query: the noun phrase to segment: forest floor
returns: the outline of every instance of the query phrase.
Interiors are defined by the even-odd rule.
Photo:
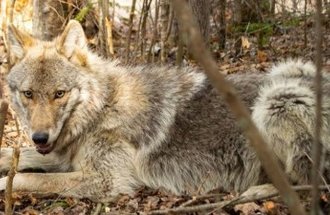
[[[237,193],[226,193],[214,192],[206,196],[195,195],[193,196],[178,196],[172,195],[160,190],[150,190],[146,188],[142,188],[132,197],[123,194],[115,203],[102,204],[98,204],[86,199],[81,200],[73,198],[67,198],[52,194],[46,195],[27,193],[14,193],[14,214],[90,214],[141,214],[150,212],[156,210],[206,204],[233,199],[237,197]],[[235,41],[228,39],[226,51],[221,51],[213,47],[212,45],[217,43],[216,38],[212,41],[211,45],[212,50],[219,63],[219,70],[224,73],[245,72],[265,72],[273,63],[289,57],[293,58],[298,57],[308,60],[313,58],[314,52],[314,42],[315,34],[313,33],[312,20],[307,21],[307,46],[304,45],[304,21],[299,21],[295,26],[285,26],[278,22],[279,32],[273,32],[273,36],[269,37],[263,49],[257,48],[255,35],[245,35],[239,55],[235,54],[232,47]],[[258,200],[243,204],[233,205],[220,209],[214,209],[207,212],[197,212],[188,214],[224,214],[268,214],[275,215],[288,214],[288,210],[279,197],[263,200]],[[18,134],[14,118],[14,113],[10,110],[7,116],[2,147],[9,147],[14,143],[18,142]],[[324,26],[325,33],[323,50],[324,64],[325,70],[330,70],[330,26]],[[322,192],[320,199],[321,205],[325,214],[330,214],[330,192]],[[308,209],[310,206],[310,197],[307,192],[300,193],[303,201],[303,205]],[[4,193],[0,192],[0,214],[3,214],[4,208]],[[3,46],[0,42],[0,61],[4,62],[5,56]],[[22,146],[31,146],[28,140],[24,139],[21,143]]]

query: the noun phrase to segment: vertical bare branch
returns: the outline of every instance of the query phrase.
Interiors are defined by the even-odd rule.
[[[181,66],[183,61],[184,51],[184,42],[181,34],[179,34],[178,37],[177,45],[178,47],[176,57],[176,64],[177,66]]]
[[[165,37],[166,39],[167,41],[171,33],[173,24],[174,17],[173,6],[172,8],[170,4],[169,7],[170,5],[169,11],[169,15],[168,22],[166,37]]]
[[[18,162],[19,160],[19,156],[20,152],[19,145],[14,145],[13,147],[12,164],[12,165],[9,171],[6,183],[5,198],[6,202],[5,203],[5,214],[7,215],[11,215],[13,214],[12,207],[13,202],[12,201],[12,193],[13,179],[16,173],[17,169]],[[21,137],[18,138],[21,139]]]
[[[169,14],[169,8],[170,8],[168,0],[160,0],[160,13],[161,31],[161,63],[165,63],[167,59],[168,48],[167,45],[167,37],[166,39],[167,33],[168,24]]]
[[[221,93],[234,115],[238,121],[238,125],[241,127],[250,143],[253,147],[265,170],[274,185],[279,191],[285,203],[287,204],[292,215],[302,215],[306,214],[300,202],[297,194],[292,189],[284,173],[281,169],[273,154],[259,133],[251,118],[247,109],[238,97],[234,88],[227,82],[222,74],[218,71],[218,67],[216,63],[212,58],[211,53],[207,50],[193,18],[192,12],[185,2],[180,0],[172,0],[174,9],[176,11],[182,32],[187,39],[187,42],[194,57],[203,67],[210,81],[217,90]]]
[[[5,122],[7,110],[8,110],[8,104],[7,102],[3,100],[3,92],[4,92],[2,80],[2,74],[0,74],[0,152],[1,150],[2,140]],[[8,71],[11,67],[10,50],[9,45],[10,45],[6,35],[5,33],[4,36],[6,47],[7,55]],[[13,19],[13,10],[15,3],[13,0],[10,9],[9,22],[12,23]],[[4,19],[6,20],[1,20],[4,22],[0,24],[3,26],[1,27],[7,26],[7,18]],[[1,6],[5,6],[4,10],[6,11],[7,5],[5,4]]]
[[[109,39],[109,34],[111,34],[112,33],[107,31],[109,30],[107,27],[107,20],[109,20],[109,4],[108,0],[99,0],[99,8],[100,12],[99,23],[99,36],[100,46],[100,50],[103,56],[107,57],[111,56],[110,47],[108,43]]]
[[[270,11],[271,15],[275,15],[275,12],[276,0],[271,0]]]
[[[221,50],[223,50],[225,49],[226,41],[226,11],[227,5],[225,0],[219,0],[220,16],[219,25],[220,25],[218,29],[218,34],[220,39],[219,46]]]
[[[12,207],[13,203],[12,198],[12,191],[13,179],[16,173],[17,166],[19,157],[19,152],[20,152],[19,148],[21,136],[19,136],[19,141],[18,145],[13,146],[14,150],[13,149],[12,161],[12,165],[10,170],[8,174],[8,177],[6,182],[5,199],[5,214],[7,215],[11,215],[13,214]],[[9,40],[6,40],[7,44],[8,70],[10,70],[12,66],[12,64],[10,54],[10,44]],[[9,23],[12,24],[13,22],[13,12],[16,0],[13,0],[10,9]],[[2,102],[1,107],[1,114],[5,114],[5,109],[7,110],[9,105],[4,102]],[[1,115],[4,117],[5,119],[5,115]],[[3,128],[0,129],[3,131]],[[1,138],[2,140],[2,135]]]
[[[113,38],[112,37],[112,21],[111,23],[107,17],[105,19],[105,23],[107,35],[107,42],[109,53],[112,55],[114,55]]]
[[[115,20],[115,15],[116,1],[114,0],[112,0],[112,5],[113,9],[112,16],[112,20]]]
[[[145,38],[146,34],[147,18],[149,13],[150,7],[152,0],[147,0],[143,2],[145,4],[143,8],[144,8],[143,12],[141,12],[142,19],[141,28],[141,38]],[[145,41],[146,40],[142,39],[140,44],[141,56],[144,61],[145,58],[144,52],[145,50]]]
[[[33,3],[33,33],[37,38],[45,40],[51,40],[62,32],[63,28],[62,28],[65,22],[66,12],[66,6],[65,2],[57,0],[56,1],[52,0],[34,0]]]
[[[4,128],[6,116],[8,108],[8,103],[6,101],[0,100],[0,150],[1,152],[2,141]],[[1,96],[0,98],[1,100]]]
[[[139,19],[137,33],[135,40],[136,38],[136,44],[138,44],[139,44],[139,45],[138,45],[135,47],[135,51],[138,51],[140,47],[140,43],[141,39],[140,41],[142,21],[143,16],[141,15],[145,13],[144,12],[146,5],[146,1],[148,0],[143,0],[142,5],[142,6]],[[136,59],[136,54],[135,57]]]
[[[316,45],[316,52],[315,59],[317,70],[315,79],[316,93],[316,117],[315,134],[313,148],[313,156],[312,181],[313,185],[312,196],[312,203],[311,214],[320,214],[319,201],[319,191],[318,186],[320,178],[319,173],[323,171],[319,169],[320,167],[322,152],[322,146],[320,138],[320,134],[322,129],[322,119],[321,121],[322,115],[322,76],[321,72],[322,66],[322,43],[323,39],[322,24],[322,0],[316,0],[316,10],[315,21],[316,25],[315,27],[316,37],[315,41]]]
[[[307,46],[307,4],[308,2],[307,1],[309,0],[305,0],[304,3],[304,48],[308,47]]]
[[[131,37],[133,25],[134,14],[135,10],[136,0],[132,0],[132,4],[130,12],[129,23],[129,27],[127,39],[126,45],[127,43],[126,50],[126,63],[130,62],[129,61],[130,53],[130,49]]]
[[[153,34],[151,44],[149,48],[147,60],[149,64],[151,61],[154,62],[154,54],[153,50],[156,40],[158,32],[158,24],[159,8],[159,1],[157,0],[155,0],[155,19],[153,29]]]
[[[7,53],[7,57],[8,71],[11,69],[12,65],[11,54],[10,43],[9,43],[7,35],[5,33],[5,38],[4,36],[6,48]],[[14,7],[15,5],[16,0],[12,0],[10,7],[8,6],[10,5],[6,5],[6,7],[9,7],[9,19],[6,19],[5,21],[6,29],[9,23],[12,24],[13,22]]]

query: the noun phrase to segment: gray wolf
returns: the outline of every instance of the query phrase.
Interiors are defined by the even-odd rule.
[[[13,106],[19,116],[21,123],[35,144],[35,148],[22,148],[18,170],[42,169],[47,173],[26,172],[17,174],[14,179],[13,190],[45,193],[49,192],[58,193],[65,196],[83,197],[102,202],[112,201],[121,193],[132,194],[139,187],[163,188],[176,194],[206,192],[216,188],[227,190],[243,191],[250,187],[268,180],[263,176],[261,166],[254,152],[248,145],[224,101],[210,84],[204,74],[190,67],[180,68],[148,66],[123,66],[114,60],[104,60],[88,50],[83,30],[78,22],[70,21],[62,34],[52,42],[40,41],[12,26],[9,30],[9,37],[15,64],[7,76]],[[228,75],[227,79],[233,83],[244,102],[251,110],[254,120],[280,160],[293,183],[309,183],[308,171],[310,164],[308,158],[312,143],[314,118],[314,88],[312,84],[315,68],[312,64],[292,60],[275,66],[269,74],[256,73]],[[328,151],[329,147],[329,108],[330,76],[325,74],[324,93],[325,91],[323,144]],[[0,160],[0,172],[7,172],[10,166],[11,149],[2,149]],[[0,190],[5,189],[6,178],[1,178],[0,183]]]

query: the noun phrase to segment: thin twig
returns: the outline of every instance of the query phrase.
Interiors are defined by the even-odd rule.
[[[319,176],[321,179],[324,185],[327,185],[327,181],[323,175],[322,172],[324,171],[320,172],[320,169],[318,172]],[[305,152],[304,155],[305,153],[305,155],[311,163],[313,166],[313,161],[311,157]],[[330,187],[328,187],[328,192],[330,192]]]
[[[188,7],[186,1],[172,0],[174,9],[175,9],[182,32],[187,39],[188,45],[196,61],[200,63],[212,84],[221,94],[235,116],[238,122],[238,124],[244,132],[245,135],[255,150],[257,155],[267,174],[275,186],[279,191],[284,201],[293,215],[302,215],[306,214],[301,204],[298,196],[291,188],[286,176],[280,167],[278,162],[258,131],[251,118],[249,112],[238,97],[236,92],[232,85],[227,82],[222,74],[218,71],[218,67],[216,63],[213,59],[210,52],[207,50],[192,14],[191,8]]]
[[[311,214],[320,214],[319,199],[319,191],[318,187],[319,183],[319,172],[324,172],[320,168],[322,153],[322,146],[321,142],[320,135],[322,128],[322,76],[321,72],[322,66],[322,36],[323,38],[321,22],[322,16],[322,4],[321,0],[316,0],[316,12],[315,19],[316,25],[315,27],[316,37],[315,41],[316,45],[316,52],[315,59],[317,72],[315,77],[316,97],[316,113],[315,132],[312,157],[313,158],[312,179],[312,183],[314,188],[312,190],[312,197]]]
[[[17,166],[18,164],[20,151],[19,147],[19,143],[17,146],[16,143],[13,147],[12,164],[10,169],[8,173],[7,181],[6,181],[5,200],[5,214],[7,215],[11,215],[13,214],[12,207],[13,203],[12,200],[12,196],[13,180],[17,170]]]
[[[307,48],[307,0],[305,0],[304,3],[304,48]]]
[[[16,115],[15,117],[15,124],[18,136],[22,135],[21,134],[20,128],[19,127],[19,123]]]
[[[216,194],[210,194],[195,196],[191,197],[193,198],[181,204],[180,207],[186,207],[191,205],[197,202],[198,201],[205,199],[214,198],[218,198],[223,197],[227,194],[218,193],[214,193]]]
[[[106,0],[98,0],[99,12],[100,13],[99,18],[99,43],[100,41],[99,47],[100,52],[104,57],[109,58],[111,55],[109,46],[108,41],[109,34],[108,30],[106,26],[106,20],[109,19],[109,2]]]

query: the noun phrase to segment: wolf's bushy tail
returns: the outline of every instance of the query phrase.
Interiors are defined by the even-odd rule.
[[[252,115],[254,121],[261,132],[283,165],[292,180],[301,183],[308,183],[311,164],[310,158],[315,126],[315,93],[313,89],[313,79],[316,70],[314,65],[310,62],[304,63],[300,60],[290,60],[279,64],[273,67],[269,75],[269,80],[260,89],[259,95],[253,108]],[[325,112],[322,117],[323,123],[323,129],[321,137],[323,143],[328,144],[327,130],[328,126],[328,117]]]

